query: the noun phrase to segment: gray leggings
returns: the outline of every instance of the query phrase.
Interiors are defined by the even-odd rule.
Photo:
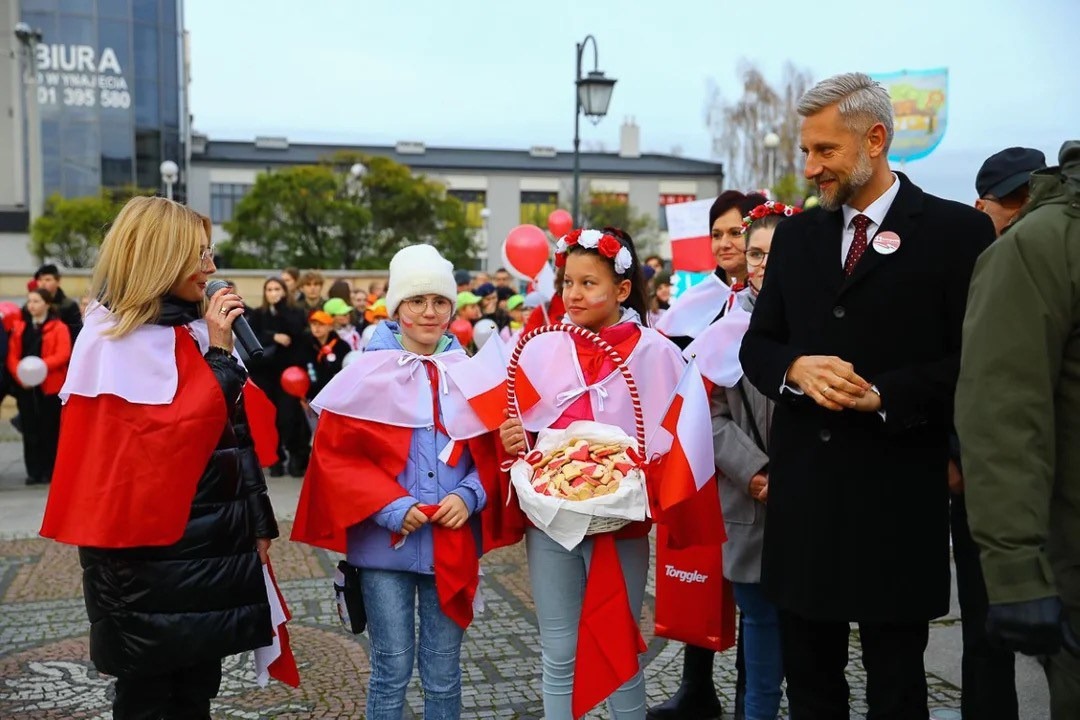
[[[533,597],[539,624],[542,650],[542,684],[545,720],[572,720],[571,704],[578,626],[592,548],[592,540],[588,538],[569,552],[541,531],[530,527],[526,535],[527,557]],[[634,617],[640,618],[649,566],[649,546],[647,537],[615,541]],[[646,695],[643,677],[640,671],[610,696],[608,704],[613,720],[644,720],[646,710]]]

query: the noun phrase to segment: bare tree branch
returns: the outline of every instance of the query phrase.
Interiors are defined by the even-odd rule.
[[[779,89],[773,87],[754,62],[744,59],[739,63],[737,74],[742,83],[742,95],[735,101],[725,101],[715,80],[708,81],[705,120],[713,139],[713,156],[725,162],[725,173],[729,186],[745,190],[765,187],[768,183],[768,155],[763,143],[764,136],[771,131],[779,134],[780,144],[777,150],[777,177],[797,171],[799,152],[799,118],[795,110],[799,97],[810,87],[811,77],[808,71],[799,69],[789,62],[785,64]]]

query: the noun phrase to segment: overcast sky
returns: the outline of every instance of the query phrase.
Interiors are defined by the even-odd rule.
[[[552,0],[521,2],[506,0],[414,0],[390,2],[359,0],[186,0],[186,25],[191,34],[192,72],[191,104],[196,129],[218,139],[252,139],[255,135],[282,134],[293,140],[378,144],[417,139],[431,145],[525,148],[539,144],[570,150],[573,133],[575,44],[591,32],[598,40],[600,69],[618,79],[608,116],[595,127],[583,121],[582,139],[616,149],[621,121],[633,115],[641,129],[643,151],[668,153],[677,145],[687,157],[709,158],[711,140],[703,119],[707,85],[712,77],[729,99],[740,94],[735,68],[743,57],[758,63],[775,82],[786,60],[808,69],[816,80],[851,69],[872,72],[949,67],[948,127],[942,143],[930,157],[907,164],[907,172],[928,191],[967,202],[974,198],[973,177],[985,156],[1010,145],[1027,145],[1044,150],[1051,165],[1063,140],[1080,138],[1080,41],[1080,0],[843,0],[710,1]]]

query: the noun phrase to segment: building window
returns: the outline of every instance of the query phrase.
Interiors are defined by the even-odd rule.
[[[482,210],[486,207],[486,191],[480,190],[449,190],[448,195],[458,199],[464,206],[467,227],[475,229],[483,228]]]
[[[659,200],[659,230],[665,233],[668,229],[667,222],[667,218],[665,206],[695,201],[697,199],[695,195],[691,194],[665,194],[661,193]]]
[[[233,183],[211,183],[210,188],[211,212],[211,219],[214,224],[220,224],[230,221],[233,217],[235,207],[254,185],[249,184]]]
[[[536,225],[542,228],[547,227],[548,215],[558,208],[558,193],[543,191],[522,191],[520,195],[520,223]]]
[[[629,197],[628,193],[609,192],[591,192],[589,196],[589,202],[596,205],[625,205],[629,204]]]

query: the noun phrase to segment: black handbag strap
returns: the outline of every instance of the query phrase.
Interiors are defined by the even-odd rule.
[[[749,419],[754,439],[759,449],[763,452],[768,453],[759,430],[751,404],[742,384],[742,379],[736,384],[736,389],[741,399],[745,411]]]

